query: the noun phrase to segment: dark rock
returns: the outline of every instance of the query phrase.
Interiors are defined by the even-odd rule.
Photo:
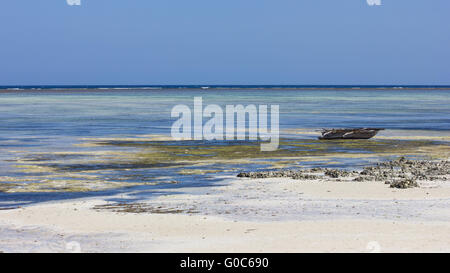
[[[390,183],[390,187],[392,188],[396,188],[403,189],[419,187],[418,183],[415,180],[411,179],[403,179],[405,180],[395,181]]]
[[[450,161],[411,160],[401,157],[400,159],[379,163],[373,166],[365,167],[361,172],[353,171],[348,171],[337,169],[330,169],[314,168],[307,170],[283,170],[273,171],[253,172],[239,173],[237,177],[258,178],[281,177],[287,177],[299,180],[319,180],[325,176],[315,174],[323,171],[324,175],[335,180],[342,177],[347,177],[351,175],[356,176],[352,181],[362,182],[375,181],[384,182],[394,188],[405,188],[418,187],[417,180],[427,180],[431,181],[440,180],[446,181],[449,174],[450,176]],[[308,173],[315,173],[313,174],[306,174]]]

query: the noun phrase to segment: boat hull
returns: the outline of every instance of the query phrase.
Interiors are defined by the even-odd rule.
[[[347,139],[369,139],[375,136],[379,131],[384,129],[376,128],[359,128],[357,129],[339,129],[323,130],[322,132],[322,136],[319,137],[320,140]]]

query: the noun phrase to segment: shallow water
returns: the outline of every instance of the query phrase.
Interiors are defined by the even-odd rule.
[[[135,186],[160,187],[207,186],[218,181],[217,175],[234,175],[240,171],[268,168],[312,167],[319,166],[354,168],[392,157],[385,149],[381,154],[371,146],[390,148],[393,153],[401,151],[394,147],[413,146],[448,145],[450,137],[450,90],[300,90],[282,89],[234,90],[218,89],[164,89],[160,90],[90,90],[86,91],[66,90],[27,90],[0,92],[0,186],[0,191],[27,193],[33,192],[44,193],[53,196],[59,192],[96,191],[106,192]],[[193,97],[203,97],[203,105],[216,104],[223,107],[228,104],[280,105],[280,124],[285,142],[278,153],[270,156],[255,155],[259,144],[229,142],[217,143],[187,143],[188,153],[182,153],[181,143],[168,141],[150,142],[157,135],[169,135],[172,124],[175,120],[170,117],[171,108],[178,104],[185,104],[193,108]],[[363,145],[352,145],[332,142],[325,144],[316,141],[317,134],[316,129],[330,127],[382,127],[388,129]],[[236,145],[245,150],[247,154],[237,156]],[[283,152],[299,160],[286,159]],[[211,148],[211,153],[201,152]],[[167,149],[171,144],[176,150]],[[156,149],[158,153],[154,154],[152,149]]]

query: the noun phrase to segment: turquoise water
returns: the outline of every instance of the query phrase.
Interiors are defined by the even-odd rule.
[[[81,138],[124,138],[144,135],[163,134],[168,135],[174,119],[170,117],[171,108],[178,104],[185,104],[193,108],[193,97],[202,97],[204,105],[217,104],[223,107],[228,104],[280,105],[280,126],[281,130],[296,129],[311,129],[335,127],[382,127],[391,130],[402,130],[404,135],[418,130],[434,135],[448,135],[450,128],[450,90],[348,90],[234,89],[178,89],[138,90],[68,90],[64,91],[52,90],[27,90],[0,92],[0,175],[3,179],[2,183],[8,183],[5,177],[17,177],[24,176],[34,181],[39,181],[42,177],[24,174],[15,167],[18,160],[31,159],[38,161],[36,154],[53,157],[47,153],[58,152],[69,152],[100,151],[106,148],[83,148],[76,145],[84,142]],[[136,182],[152,180],[174,171],[148,167],[141,167],[131,173],[117,168],[96,173],[103,179],[113,179],[122,176],[123,180]],[[202,184],[203,179],[213,179],[213,175],[207,176],[185,176],[179,181]],[[78,160],[76,154],[67,155],[63,158],[48,158],[42,161],[74,162]],[[115,147],[116,151],[132,152],[137,147]],[[265,167],[256,163],[240,169]],[[355,149],[345,151],[358,153],[363,151]],[[355,160],[348,159],[349,164],[356,164]]]
[[[16,140],[23,137],[49,137],[62,136],[75,137],[168,133],[174,120],[170,118],[170,112],[173,106],[179,104],[193,105],[193,97],[198,96],[203,97],[204,104],[217,104],[221,106],[228,104],[269,104],[280,104],[280,128],[360,127],[382,127],[392,129],[450,130],[450,91],[442,90],[371,90],[332,91],[280,90],[135,90],[113,91],[27,91],[7,93],[0,93],[0,136],[2,140],[12,139]]]

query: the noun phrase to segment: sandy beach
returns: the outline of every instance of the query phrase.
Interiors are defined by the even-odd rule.
[[[272,178],[256,179],[228,177],[223,182],[212,187],[197,187],[178,189],[170,189],[154,198],[140,202],[135,199],[139,193],[133,191],[115,196],[88,198],[59,202],[50,202],[16,209],[0,211],[0,251],[7,252],[203,252],[444,252],[450,251],[450,187],[447,181],[423,182],[419,188],[397,189],[381,182],[349,182],[296,180],[289,178]]]

